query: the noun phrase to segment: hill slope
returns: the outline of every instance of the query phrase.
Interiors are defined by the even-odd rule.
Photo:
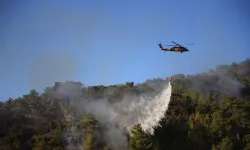
[[[250,59],[247,59],[240,63],[234,63],[230,65],[221,65],[210,71],[194,75],[189,75],[185,76],[181,74],[173,76],[171,101],[165,114],[157,126],[153,135],[144,132],[139,124],[134,126],[130,135],[124,128],[120,126],[122,119],[114,120],[117,111],[125,116],[129,111],[121,110],[121,104],[126,105],[136,101],[140,102],[141,99],[147,97],[148,101],[152,97],[159,95],[167,84],[168,80],[159,78],[148,80],[143,83],[135,85],[131,82],[123,85],[99,86],[85,87],[82,83],[76,82],[55,83],[54,87],[48,87],[44,93],[38,94],[35,90],[31,90],[30,93],[16,99],[11,99],[0,103],[0,113],[1,117],[0,128],[0,149],[6,150],[25,149],[25,150],[80,149],[88,150],[93,149],[127,149],[144,150],[148,149],[152,150],[171,149],[209,150],[214,149],[226,150],[235,149],[250,149],[250,87]],[[103,115],[98,117],[95,116],[96,113]],[[92,105],[87,105],[89,101]],[[126,121],[131,120],[129,117]]]

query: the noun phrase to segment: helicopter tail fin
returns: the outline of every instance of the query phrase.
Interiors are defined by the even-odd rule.
[[[163,48],[161,43],[158,44],[160,49],[162,50]]]

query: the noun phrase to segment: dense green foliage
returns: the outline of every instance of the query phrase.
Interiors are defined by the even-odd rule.
[[[250,63],[250,59],[247,59],[240,63],[234,63],[230,65],[221,65],[210,71],[195,75],[191,75],[185,76],[181,74],[173,76],[171,101],[168,109],[159,124],[155,129],[155,134],[151,135],[144,133],[140,125],[135,125],[127,142],[129,149],[138,150],[164,150],[168,149],[179,150],[183,149],[198,150],[250,150]],[[127,93],[132,93],[136,95],[142,95],[148,93],[152,95],[156,95],[161,87],[162,83],[168,82],[167,79],[160,79],[159,78],[149,80],[142,84],[133,85],[133,83],[127,83],[126,85],[100,86],[85,87],[80,83],[71,82],[61,83],[57,83],[52,87],[46,89],[44,93],[40,94],[33,90],[19,98],[11,99],[0,103],[0,150],[45,150],[82,149],[86,150],[97,149],[106,150],[110,149],[105,142],[101,141],[99,133],[106,127],[101,124],[94,117],[79,111],[72,104],[72,100],[57,93],[52,93],[62,84],[73,84],[75,88],[61,89],[69,93],[75,93],[89,100],[106,97],[111,102],[121,98]]]

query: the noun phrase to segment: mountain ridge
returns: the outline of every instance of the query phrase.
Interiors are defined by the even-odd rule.
[[[0,103],[0,113],[1,117],[0,128],[0,141],[1,149],[6,150],[24,149],[29,150],[60,149],[73,149],[78,150],[84,148],[85,150],[98,149],[132,149],[136,150],[147,149],[153,150],[170,149],[187,149],[194,150],[203,149],[207,150],[216,149],[246,149],[250,148],[250,114],[248,110],[250,109],[250,59],[248,58],[241,62],[228,65],[219,65],[211,70],[193,75],[189,75],[177,74],[173,75],[171,99],[167,110],[157,126],[154,129],[154,134],[150,135],[144,132],[139,124],[133,127],[130,134],[119,126],[123,118],[128,112],[121,109],[122,104],[127,105],[134,103],[146,98],[149,101],[161,93],[168,83],[168,78],[157,78],[146,80],[145,82],[136,84],[129,82],[119,85],[104,86],[100,85],[88,87],[79,82],[68,81],[66,82],[56,82],[54,86],[46,88],[44,92],[40,94],[33,89],[29,93],[14,99],[11,98],[6,101]],[[100,115],[99,120],[96,118],[96,114]],[[111,119],[117,115],[116,120]]]

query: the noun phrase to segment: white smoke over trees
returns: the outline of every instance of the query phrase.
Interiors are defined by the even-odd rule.
[[[76,111],[81,113],[85,112],[89,115],[94,117],[99,123],[103,128],[101,132],[103,133],[97,135],[103,138],[102,139],[110,148],[124,150],[129,149],[126,145],[127,141],[127,135],[136,124],[140,124],[144,132],[151,134],[153,134],[154,129],[157,125],[160,120],[164,115],[170,101],[171,93],[172,88],[170,83],[165,83],[162,89],[157,92],[156,96],[152,97],[152,94],[137,95],[133,90],[125,92],[121,95],[116,95],[116,98],[120,98],[111,102],[108,97],[107,93],[103,92],[99,88],[99,93],[102,93],[97,97],[91,97],[91,89],[85,90],[85,95],[79,95],[84,92],[81,84],[67,82],[65,83],[57,84],[55,87],[53,92],[49,92],[54,96],[58,96],[62,99],[67,97],[71,103],[76,109]],[[71,117],[64,115],[68,119]],[[127,91],[126,90],[126,85],[123,90]]]
[[[80,119],[82,112],[86,112],[89,116],[93,116],[99,123],[101,129],[92,133],[99,138],[111,148],[124,150],[128,149],[126,144],[127,142],[127,134],[130,132],[134,125],[140,124],[143,131],[153,135],[154,129],[168,108],[172,89],[171,85],[166,83],[166,80],[158,79],[154,79],[152,80],[147,80],[145,83],[130,87],[126,85],[102,86],[85,87],[80,83],[69,82],[63,83],[57,83],[53,88],[53,90],[48,90],[46,93],[56,97],[61,101],[63,105],[72,105],[76,110],[75,118]],[[187,90],[194,88],[199,91],[206,90],[204,94],[199,94],[198,99],[207,100],[211,100],[211,91],[218,90],[224,93],[239,94],[242,86],[240,82],[230,76],[232,72],[228,66],[218,66],[215,70],[211,70],[205,73],[198,74],[194,76],[186,76],[181,74],[173,76],[174,79],[173,84],[175,90],[185,90],[180,92],[191,92]],[[68,120],[72,120],[69,114],[64,116]],[[76,128],[72,128],[72,133],[79,132]],[[240,71],[240,68],[235,68],[234,66],[233,71]],[[85,131],[83,131],[81,136],[86,138]]]

